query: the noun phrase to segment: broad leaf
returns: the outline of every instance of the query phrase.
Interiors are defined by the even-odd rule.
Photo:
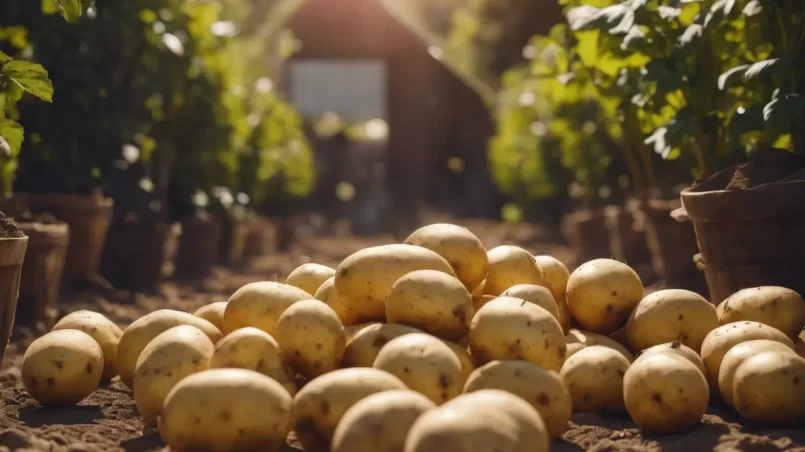
[[[690,134],[690,130],[693,117],[692,110],[688,107],[684,107],[677,112],[676,118],[664,126],[657,129],[645,140],[645,144],[651,146],[654,151],[665,159],[667,159],[674,155],[676,150],[680,149],[685,140]]]
[[[741,65],[730,69],[722,74],[721,75],[718,80],[718,86],[719,90],[723,90],[730,86],[733,83],[740,77],[741,77],[750,66],[751,65]]]
[[[805,112],[805,99],[797,93],[780,94],[778,89],[771,101],[763,109],[763,118],[769,128],[785,133],[790,132],[794,124],[802,117]]]
[[[677,39],[677,46],[680,50],[685,51],[698,44],[701,39],[703,30],[702,25],[694,24],[687,27],[681,36]]]
[[[23,90],[47,102],[52,102],[53,90],[52,83],[48,77],[48,72],[41,65],[21,60],[14,60],[3,64],[0,70],[0,75],[7,80],[18,86]]]
[[[567,15],[572,30],[576,31],[602,29],[612,34],[627,34],[634,24],[635,16],[634,11],[629,7],[625,5],[613,5],[605,8],[599,9],[588,6],[583,6],[571,9]]]
[[[744,8],[742,12],[745,15],[751,17],[761,13],[763,10],[762,3],[758,0],[751,0]]]
[[[709,27],[711,24],[716,26],[730,14],[734,8],[736,0],[717,0],[707,13],[705,17],[704,24],[705,27]]]
[[[775,75],[787,70],[791,67],[791,59],[788,57],[781,57],[783,58],[778,58],[766,60],[753,64],[748,68],[744,74],[744,79],[749,80],[763,76],[770,76]]]
[[[59,8],[59,12],[66,21],[70,23],[77,23],[81,17],[83,13],[83,6],[81,0],[57,0]]]
[[[24,131],[22,126],[18,123],[9,119],[0,119],[0,135],[9,147],[10,156],[16,156],[20,150],[24,137]]]
[[[677,8],[666,6],[659,6],[657,11],[661,19],[668,21],[672,21],[678,18],[682,12],[682,8]]]

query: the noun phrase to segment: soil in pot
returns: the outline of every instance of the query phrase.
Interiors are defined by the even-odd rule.
[[[9,340],[15,319],[19,290],[21,272],[28,242],[28,238],[14,221],[6,218],[4,214],[0,213],[0,364],[2,364],[3,357]]]
[[[681,194],[682,203],[694,226],[701,255],[701,261],[711,294],[711,301],[718,303],[739,289],[768,285],[784,286],[805,294],[805,224],[805,157],[776,149],[765,149],[753,152],[746,163],[729,168],[714,175]]]
[[[59,298],[63,274],[70,237],[67,223],[57,221],[52,215],[45,214],[25,219],[19,225],[29,238],[29,244],[22,270],[19,299],[16,320],[17,324],[39,324],[46,328],[51,328],[57,319]]]
[[[175,276],[182,278],[190,278],[194,279],[206,277],[215,263],[219,251],[220,229],[220,223],[214,217],[207,215],[199,215],[186,218],[181,221],[182,232],[175,261]]]
[[[651,263],[651,255],[647,243],[643,217],[635,214],[630,203],[628,207],[608,206],[604,211],[606,218],[606,226],[609,233],[610,254],[613,259],[626,263],[636,271],[644,284],[652,284],[656,279],[657,275]]]
[[[609,233],[606,226],[606,217],[602,210],[579,210],[563,217],[561,223],[561,231],[569,243],[576,257],[575,266],[594,259],[611,257],[611,250]]]
[[[165,266],[173,266],[172,262],[165,262],[173,259],[175,253],[170,255],[169,251],[176,248],[175,242],[179,239],[180,225],[144,219],[129,215],[112,223],[107,236],[102,259],[101,271],[103,276],[116,287],[131,289],[152,290],[165,275]]]

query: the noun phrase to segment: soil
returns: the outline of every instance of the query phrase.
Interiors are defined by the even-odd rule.
[[[100,389],[75,407],[44,408],[28,396],[20,382],[20,367],[24,349],[43,332],[17,325],[0,373],[0,451],[118,451],[139,452],[168,450],[155,431],[144,425],[137,412],[129,390],[117,380]],[[284,253],[261,258],[244,269],[215,268],[210,277],[194,283],[165,282],[154,295],[117,290],[86,291],[64,294],[61,303],[62,314],[81,309],[90,309],[102,313],[123,327],[137,318],[156,309],[169,308],[191,312],[202,305],[225,299],[244,283],[260,280],[280,280],[299,264],[313,261],[333,266],[356,249],[395,242],[391,236],[353,238],[347,235],[317,235],[308,230],[301,241]],[[765,429],[742,425],[739,418],[727,409],[712,407],[701,425],[692,431],[681,435],[658,436],[641,433],[627,417],[616,417],[593,414],[574,414],[569,430],[553,446],[554,451],[660,451],[695,452],[709,450],[724,451],[771,451],[796,450],[805,452],[805,428]],[[551,240],[557,233],[528,227],[511,227],[478,221],[463,222],[490,247],[502,244],[518,244],[531,250],[553,255],[566,263],[574,259],[566,247]],[[283,452],[302,451],[292,434]]]
[[[4,213],[0,212],[0,238],[20,238],[25,236],[22,230],[16,222],[12,219],[6,217]]]
[[[781,181],[800,181],[805,180],[805,157],[785,150],[774,148],[766,148],[755,151],[751,154],[745,163],[732,166],[716,173],[695,185],[692,190],[698,192],[720,190],[743,190],[755,188],[761,185]]]

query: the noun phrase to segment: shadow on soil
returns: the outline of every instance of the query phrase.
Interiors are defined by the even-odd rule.
[[[104,418],[100,406],[47,407],[33,406],[27,406],[19,410],[19,418],[26,426],[34,428],[41,427],[47,425],[68,425],[91,424],[98,420]]]

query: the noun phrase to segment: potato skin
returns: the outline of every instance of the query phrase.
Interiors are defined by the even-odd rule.
[[[485,305],[499,296],[491,295],[484,295],[480,296],[479,298],[473,298],[473,308],[476,313]]]
[[[492,361],[474,371],[466,382],[463,392],[467,393],[485,389],[493,389],[504,390],[520,397],[532,405],[540,414],[553,438],[558,438],[567,430],[572,410],[572,401],[569,393],[562,380],[556,372],[546,370],[534,364],[524,361]]]
[[[804,358],[805,358],[805,331],[803,331],[796,340],[795,343],[795,348],[798,354]]]
[[[407,390],[392,390],[371,395],[358,402],[346,411],[338,425],[333,436],[331,452],[398,452],[402,451],[406,437],[413,423],[424,413],[436,407],[432,401],[418,392]]]
[[[678,340],[698,353],[704,339],[710,331],[716,329],[719,325],[715,307],[700,295],[690,291],[677,289],[668,289],[655,292],[644,297],[632,312],[626,324],[626,334],[630,343],[639,351],[653,346]]]
[[[167,330],[156,337],[145,347],[139,357],[135,371],[132,390],[137,408],[146,424],[154,424],[162,409],[164,401],[173,387],[184,378],[193,374],[207,369],[214,347],[212,341],[199,329],[190,325],[182,325]]]
[[[479,238],[472,233],[467,228],[452,224],[441,223],[424,226],[413,232],[403,243],[418,246],[432,250],[444,258],[452,267],[457,277],[469,292],[479,286],[487,276],[489,267],[487,252]]]
[[[294,397],[295,431],[299,440],[306,450],[328,450],[337,425],[346,411],[358,402],[369,395],[385,391],[407,389],[404,383],[389,373],[370,368],[352,368],[337,370],[314,379],[305,385]]]
[[[498,297],[481,308],[472,319],[468,340],[471,353],[477,364],[484,364],[493,360],[503,360],[518,359],[532,362],[549,370],[559,371],[566,357],[566,346],[561,327],[556,319],[546,310],[536,305],[517,298]]]
[[[358,331],[346,345],[342,363],[342,367],[373,367],[376,358],[382,347],[392,340],[405,334],[418,333],[423,333],[418,329],[404,325],[389,323],[375,323],[367,326]]]
[[[764,339],[779,341],[793,349],[795,344],[785,334],[774,328],[757,322],[743,321],[723,325],[710,332],[704,339],[700,354],[707,370],[706,376],[711,387],[714,391],[718,386],[719,371],[724,356],[734,345],[751,340]]]
[[[344,329],[335,311],[321,301],[315,300],[306,300],[295,303],[283,312],[276,324],[277,338],[281,350],[291,368],[309,378],[313,378],[338,368],[343,358],[346,343]]]
[[[314,298],[325,303],[326,304],[335,311],[342,324],[346,327],[356,325],[359,323],[358,317],[344,306],[339,297],[337,292],[334,287],[334,282],[335,278],[331,277],[322,283],[319,287],[314,296]]]
[[[772,351],[776,353],[790,353],[794,351],[788,346],[780,342],[769,340],[750,340],[733,346],[724,356],[719,369],[718,380],[718,389],[725,404],[733,407],[733,394],[735,373],[738,367],[748,359],[761,353]]]
[[[404,275],[393,284],[385,302],[385,314],[388,322],[403,324],[415,327],[446,340],[456,340],[467,334],[474,311],[471,296],[461,281],[442,272],[431,270],[417,270]]]
[[[627,370],[624,379],[624,398],[627,411],[638,426],[643,430],[660,433],[675,433],[690,430],[700,423],[707,408],[710,395],[709,386],[702,372],[689,360],[679,355],[668,353],[654,353],[638,359]]]
[[[568,281],[566,301],[573,317],[584,330],[602,334],[610,334],[624,326],[632,311],[642,299],[644,291],[642,283],[636,272],[625,264],[611,259],[596,259],[583,264],[572,273]]]
[[[228,334],[237,329],[249,326],[258,328],[273,336],[276,336],[276,322],[282,313],[295,302],[312,299],[312,295],[296,287],[285,284],[267,281],[246,284],[239,289],[230,297],[224,316],[224,334]]]
[[[543,286],[545,282],[543,271],[537,264],[534,256],[524,249],[513,245],[502,245],[488,251],[489,270],[484,289],[484,294],[499,296],[507,289],[518,284],[533,284]]]
[[[260,373],[243,369],[217,369],[203,371],[189,376],[178,383],[167,395],[159,422],[160,435],[172,451],[179,452],[201,450],[212,452],[246,452],[258,450],[268,452],[278,452],[286,443],[286,438],[293,424],[293,404],[291,396],[275,381]]]
[[[214,325],[219,331],[223,331],[223,322],[224,314],[227,304],[226,300],[220,302],[216,302],[203,306],[195,311],[193,315],[208,321]]]
[[[768,351],[752,357],[739,365],[734,375],[733,398],[734,407],[741,416],[752,423],[763,425],[798,425],[805,421],[805,391],[802,386],[805,379],[805,358],[793,354]]]
[[[123,332],[117,325],[101,314],[92,311],[80,310],[69,314],[60,319],[53,327],[52,331],[67,329],[75,329],[83,331],[92,337],[100,346],[103,352],[104,365],[100,384],[107,383],[118,374],[117,365],[116,365],[118,345]]]
[[[76,404],[88,396],[98,387],[104,367],[102,347],[85,332],[75,329],[64,329],[50,332],[32,342],[25,352],[22,363],[21,376],[26,391],[41,404],[47,406],[63,406]]]
[[[344,306],[355,314],[361,322],[385,320],[385,301],[392,286],[400,277],[412,271],[427,269],[441,271],[455,278],[455,273],[449,263],[438,254],[426,248],[411,245],[395,244],[363,249],[345,258],[336,269],[335,288]]]
[[[144,348],[156,337],[163,332],[173,327],[181,325],[192,325],[203,331],[215,345],[222,337],[221,332],[211,323],[194,315],[176,310],[162,309],[148,314],[136,320],[125,329],[120,339],[118,346],[117,360],[118,372],[123,383],[133,390],[132,382],[137,361]]]
[[[518,284],[507,289],[500,295],[503,297],[509,297],[521,299],[537,305],[547,310],[553,316],[557,319],[561,327],[561,321],[556,302],[550,290],[545,287],[531,284]]]
[[[473,371],[476,369],[475,363],[466,346],[462,346],[455,342],[443,340],[443,341],[454,353],[459,360],[461,367],[461,387],[463,388],[464,384]]]
[[[379,370],[385,371],[399,378],[407,387],[424,395],[438,405],[442,404],[456,397],[461,393],[463,386],[461,363],[455,353],[441,340],[423,333],[415,333],[402,336],[392,340],[381,349],[374,363],[373,367]]]
[[[230,368],[237,368],[255,371],[273,379],[282,385],[292,397],[297,391],[294,374],[284,361],[279,345],[275,339],[267,333],[254,327],[246,327],[234,331],[222,339],[215,347],[209,362],[209,369]]]
[[[569,358],[562,367],[560,374],[571,395],[574,412],[625,412],[625,404],[623,394],[623,378],[630,365],[629,361],[619,352],[611,348],[598,345],[594,345],[582,349]]]
[[[796,339],[805,327],[805,301],[800,294],[790,289],[776,286],[764,286],[740,290],[726,299],[721,304],[719,320],[722,325],[745,320],[754,321],[774,327],[782,332],[792,339]]]
[[[323,282],[335,275],[335,269],[324,265],[313,263],[305,263],[293,270],[288,276],[285,284],[299,288],[310,294],[315,294]]]
[[[567,358],[586,347],[595,345],[599,345],[608,347],[618,351],[625,356],[630,363],[634,360],[633,354],[620,343],[610,337],[590,332],[575,329],[571,329],[565,336],[567,347]]]
[[[642,359],[655,354],[669,354],[681,357],[688,360],[698,368],[705,378],[707,374],[706,368],[702,359],[697,352],[681,343],[680,341],[675,341],[669,343],[656,345],[648,348],[639,353],[635,360]]]
[[[570,273],[565,265],[560,261],[548,255],[534,255],[537,265],[543,270],[545,284],[551,292],[556,303],[559,316],[560,324],[567,335],[571,327],[571,315],[566,300],[567,285]]]

